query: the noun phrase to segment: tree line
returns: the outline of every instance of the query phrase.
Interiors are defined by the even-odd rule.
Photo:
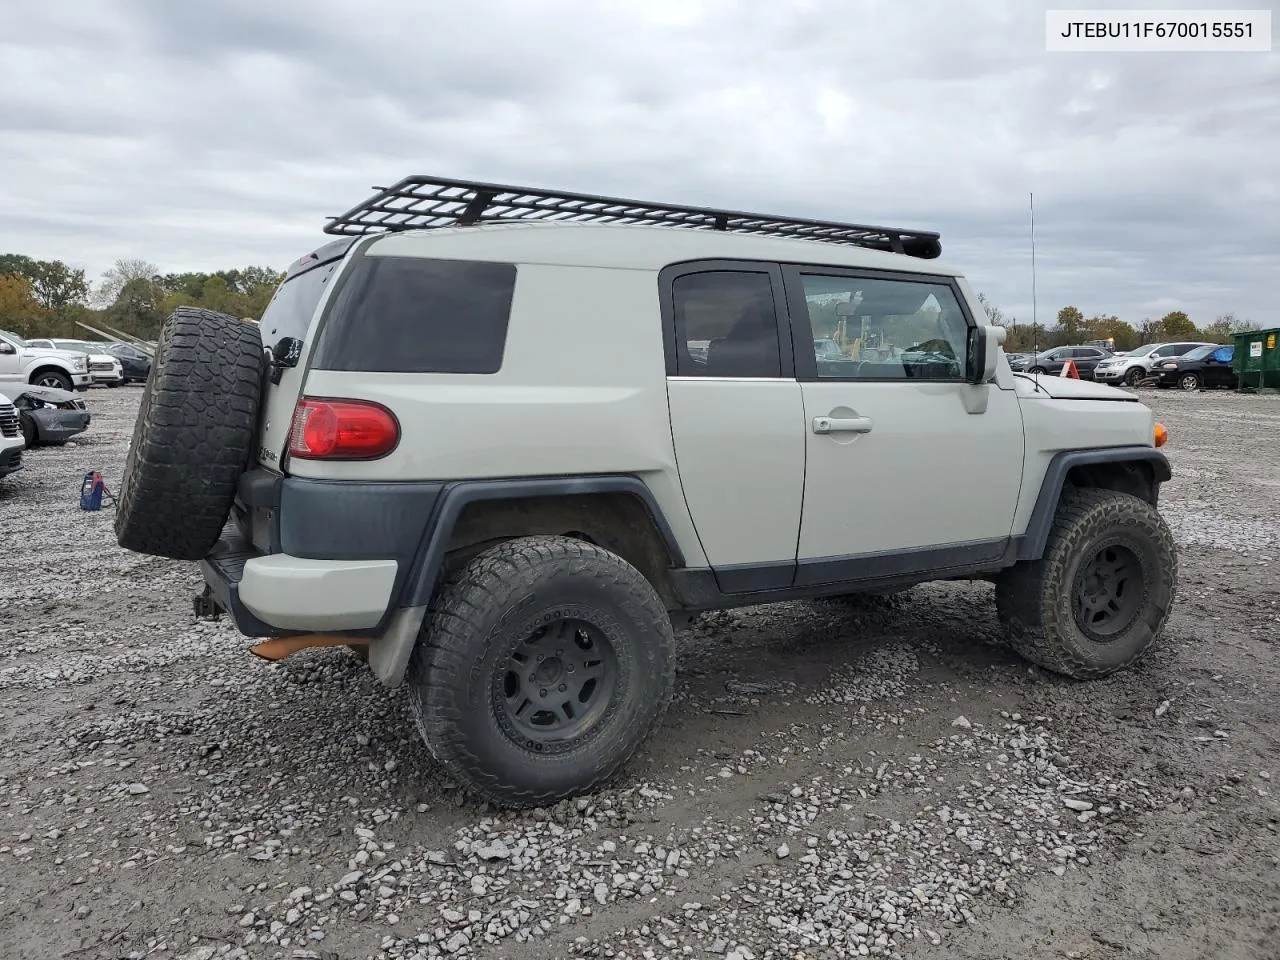
[[[1172,311],[1157,319],[1146,318],[1134,326],[1114,315],[1099,314],[1088,318],[1076,306],[1070,305],[1059,309],[1054,326],[1020,324],[1015,317],[1007,316],[982,293],[977,296],[984,308],[989,323],[1005,327],[1008,332],[1004,346],[1005,351],[1011,353],[1045,350],[1057,346],[1107,340],[1113,341],[1115,352],[1129,351],[1145,344],[1172,341],[1200,341],[1216,343],[1230,343],[1235,333],[1259,329],[1259,324],[1237,318],[1233,313],[1224,313],[1200,328],[1182,311]]]
[[[256,266],[211,272],[160,273],[156,265],[142,259],[120,259],[94,285],[87,280],[84,270],[71,267],[59,260],[44,261],[18,254],[0,254],[0,326],[24,337],[58,337],[83,338],[87,333],[77,324],[104,325],[145,340],[155,340],[165,318],[179,305],[194,306],[258,320],[285,274],[268,267]]]

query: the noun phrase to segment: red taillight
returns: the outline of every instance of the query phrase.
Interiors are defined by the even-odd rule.
[[[399,441],[399,424],[393,414],[383,406],[367,401],[303,398],[298,401],[292,422],[289,446],[290,456],[305,459],[374,459],[384,456],[393,450]]]

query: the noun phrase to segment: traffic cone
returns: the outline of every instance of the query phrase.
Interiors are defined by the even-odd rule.
[[[1080,379],[1079,372],[1073,359],[1066,359],[1059,377]]]

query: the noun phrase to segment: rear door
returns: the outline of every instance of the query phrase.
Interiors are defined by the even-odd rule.
[[[777,265],[730,261],[708,261],[667,268],[660,277],[667,359],[667,389],[678,474],[697,534],[722,591],[743,592],[789,586],[793,580],[804,483],[805,459],[805,419],[800,387],[794,375],[781,274]]]
[[[1102,351],[1095,348],[1081,347],[1072,351],[1079,374],[1084,378],[1093,378],[1094,372],[1097,366],[1106,355]]]

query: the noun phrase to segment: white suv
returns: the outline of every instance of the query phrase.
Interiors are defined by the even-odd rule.
[[[1200,346],[1207,345],[1201,342],[1180,341],[1145,345],[1102,361],[1094,368],[1094,379],[1107,383],[1122,383],[1133,386],[1153,375],[1153,368],[1159,360],[1179,357]]]
[[[500,805],[541,805],[592,788],[618,772],[662,717],[674,687],[674,627],[709,609],[899,588],[928,580],[990,578],[1011,647],[1033,662],[1075,678],[1099,677],[1135,662],[1161,632],[1174,596],[1178,560],[1156,502],[1170,471],[1153,413],[1128,393],[1087,381],[1015,375],[964,276],[938,263],[938,235],[413,176],[332,221],[333,240],[293,264],[258,326],[221,314],[181,308],[164,325],[131,446],[115,526],[120,544],[137,552],[200,561],[207,587],[196,612],[226,612],[267,657],[314,645],[357,645],[387,687],[407,683],[422,735],[437,759],[477,791]]]

